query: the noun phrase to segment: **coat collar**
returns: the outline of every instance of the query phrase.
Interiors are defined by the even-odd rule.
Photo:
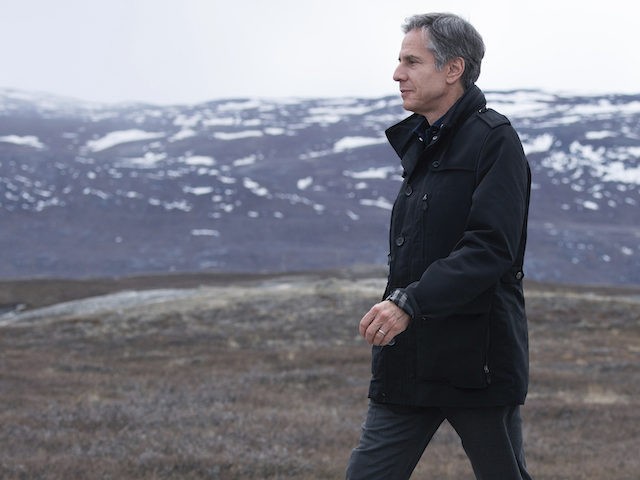
[[[470,115],[486,106],[485,96],[477,86],[472,85],[438,122],[442,136],[456,130]],[[413,114],[385,131],[386,135],[389,142],[401,159],[411,144],[411,140],[416,139],[416,132],[426,120],[422,115],[417,114]]]

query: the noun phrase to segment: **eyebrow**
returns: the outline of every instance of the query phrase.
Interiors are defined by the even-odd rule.
[[[399,56],[398,60],[400,63],[403,59],[406,61],[422,63],[422,59],[421,58],[411,54],[406,54],[408,55],[400,56]]]

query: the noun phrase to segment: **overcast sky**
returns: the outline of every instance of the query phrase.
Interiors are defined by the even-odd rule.
[[[402,37],[400,25],[406,16],[436,10],[457,13],[473,23],[483,36],[487,50],[478,86],[486,90],[533,88],[572,93],[640,93],[640,64],[637,50],[640,39],[640,4],[626,0],[442,0],[438,2],[399,0],[0,0],[0,87],[42,91],[94,101],[145,101],[159,104],[186,103],[233,97],[379,96],[398,92],[392,78]]]

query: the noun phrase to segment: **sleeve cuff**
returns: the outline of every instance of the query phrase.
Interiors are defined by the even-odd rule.
[[[411,306],[408,295],[404,291],[400,289],[396,289],[385,299],[392,302],[404,311],[413,319],[414,317],[414,310]]]

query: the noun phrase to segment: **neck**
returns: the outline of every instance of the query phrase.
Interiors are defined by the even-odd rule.
[[[438,108],[426,113],[422,114],[427,120],[430,125],[434,124],[439,119],[446,114],[453,105],[464,95],[465,91],[461,85],[458,83],[446,92],[441,101]]]

